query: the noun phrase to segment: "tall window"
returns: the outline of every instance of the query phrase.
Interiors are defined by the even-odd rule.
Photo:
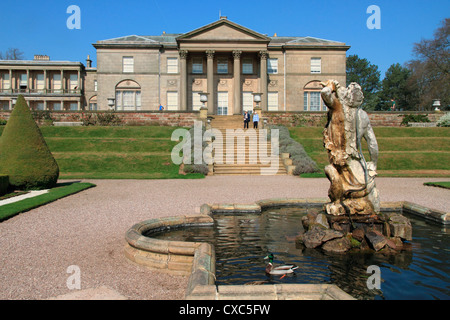
[[[278,92],[269,92],[268,95],[268,111],[278,111]]]
[[[243,100],[242,98],[243,106],[243,111],[253,111],[253,97],[252,92],[243,92]]]
[[[202,74],[203,72],[203,62],[202,58],[198,57],[194,57],[192,61],[192,73],[198,74]]]
[[[53,92],[61,92],[62,88],[61,74],[60,73],[57,73],[53,74],[53,88],[52,86]]]
[[[2,81],[1,86],[2,91],[3,91],[7,90],[11,88],[10,85],[10,80],[9,73],[4,73],[2,74],[1,83]]]
[[[270,74],[277,74],[278,72],[278,59],[272,58],[271,59],[267,59],[267,73]]]
[[[218,59],[217,69],[217,73],[222,74],[227,74],[228,72],[228,59],[224,58],[220,59]]]
[[[98,90],[98,84],[97,80],[94,80],[94,91],[97,92]]]
[[[130,73],[134,72],[134,57],[123,57],[123,72],[126,73]]]
[[[40,73],[36,75],[36,89],[39,91],[37,92],[42,92],[44,89],[44,74],[42,73]]]
[[[192,92],[192,110],[196,111],[200,109],[202,106],[202,102],[200,100],[200,92]]]
[[[70,92],[74,93],[78,89],[78,75],[76,74],[70,74],[69,79]]]
[[[178,73],[178,58],[167,58],[167,73]]]
[[[28,78],[26,73],[22,73],[21,75],[20,73],[19,80],[19,85],[20,89],[27,89],[28,87]]]
[[[167,94],[167,110],[178,110],[178,92],[174,91],[168,91]]]
[[[132,80],[122,80],[116,87],[116,110],[141,110],[141,90],[140,85],[136,82]]]
[[[245,58],[244,60],[243,58],[242,73],[245,74],[253,74],[253,60],[250,58]]]
[[[311,73],[321,73],[321,58],[311,58]]]

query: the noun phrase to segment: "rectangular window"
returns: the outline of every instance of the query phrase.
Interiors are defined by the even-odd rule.
[[[228,59],[218,59],[217,69],[217,73],[222,74],[227,74],[228,72]]]
[[[9,73],[4,73],[2,76],[2,84],[1,82],[2,87],[0,87],[4,90],[12,88],[10,86],[10,80]]]
[[[44,74],[42,73],[40,73],[36,75],[36,89],[39,91],[43,91],[44,87]]]
[[[247,59],[243,59],[242,72],[244,74],[253,74],[253,60],[250,58],[245,58]]]
[[[320,92],[310,92],[310,111],[320,111]]]
[[[19,81],[20,90],[21,89],[26,89],[28,86],[28,78],[26,73],[22,73],[24,74],[20,74]]]
[[[97,110],[97,103],[89,103],[89,110],[94,110],[92,111]]]
[[[71,92],[75,92],[78,88],[78,75],[76,74],[70,74],[69,79],[69,87],[71,91]]]
[[[61,103],[57,102],[53,102],[53,110],[58,111],[62,110],[61,107]]]
[[[78,110],[78,103],[74,102],[76,103],[70,103],[70,109],[71,111],[75,111]]]
[[[321,58],[311,58],[311,73],[321,73]]]
[[[243,100],[242,98],[243,105],[243,109],[244,113],[246,111],[252,112],[253,110],[253,97],[252,92],[243,92]]]
[[[97,92],[98,90],[98,84],[97,80],[94,80],[94,91]]]
[[[61,78],[61,74],[59,73],[57,74],[53,74],[53,92],[61,92],[62,86]]]
[[[130,73],[134,72],[134,57],[123,57],[123,72],[126,73]]]
[[[268,111],[278,111],[278,92],[269,92],[268,95]]]
[[[218,92],[218,107],[217,114],[220,115],[228,115],[228,92]]]
[[[200,100],[200,92],[192,92],[192,110],[197,111],[202,107],[202,102]]]
[[[122,101],[123,110],[133,110],[135,109],[134,96],[134,91],[124,91],[122,92],[123,96]]]
[[[173,92],[169,91],[168,93],[167,91],[167,110],[178,110],[178,92]]]
[[[203,62],[202,58],[193,58],[192,63],[192,73],[197,74],[202,74],[203,72]]]
[[[267,59],[267,73],[270,74],[277,74],[278,72],[278,59],[274,59],[276,58],[272,59]]]
[[[172,73],[170,74],[178,73],[178,58],[167,58],[167,73]]]
[[[44,102],[37,102],[36,105],[36,109],[39,110],[44,110]]]

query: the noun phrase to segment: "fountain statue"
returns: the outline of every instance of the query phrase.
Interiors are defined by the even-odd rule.
[[[324,146],[327,150],[330,164],[325,167],[325,172],[331,184],[328,193],[331,203],[327,203],[325,207],[328,214],[335,215],[353,214],[368,215],[378,214],[380,210],[380,204],[379,195],[375,184],[375,180],[378,156],[378,144],[366,112],[361,109],[362,102],[364,97],[360,86],[356,83],[352,83],[346,88],[342,88],[337,80],[329,80],[322,84],[321,97],[329,109],[327,123],[323,131]],[[362,137],[366,140],[371,161],[366,161],[362,152],[361,143]]]

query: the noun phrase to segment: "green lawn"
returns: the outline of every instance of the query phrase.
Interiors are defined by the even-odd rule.
[[[13,203],[7,204],[1,206],[0,215],[0,222],[4,220],[8,219],[22,212],[28,211],[35,208],[56,200],[92,187],[95,187],[95,185],[90,183],[83,183],[79,182],[77,183],[65,183],[59,184],[55,187],[49,190],[49,192],[41,195],[30,198],[24,199]]]
[[[203,178],[202,174],[179,175],[179,166],[172,163],[171,156],[171,151],[178,142],[171,141],[171,134],[177,127],[147,126],[136,126],[104,127],[93,126],[91,127],[41,127],[42,133],[60,168],[60,178],[65,179],[153,179]],[[0,126],[0,133],[4,130]]]
[[[446,181],[442,181],[444,182],[430,182],[424,183],[424,185],[438,187],[449,189],[450,189],[450,182]]]
[[[397,127],[375,127],[374,130],[379,146],[379,153],[378,170],[379,176],[412,176],[435,177],[450,177],[450,128],[443,127],[425,128]],[[303,145],[306,151],[311,157],[318,164],[319,168],[324,168],[328,163],[327,154],[323,146],[322,134],[323,128],[311,127],[297,127],[289,129],[291,137]],[[365,142],[364,140],[363,145],[364,154],[367,160],[369,159]]]

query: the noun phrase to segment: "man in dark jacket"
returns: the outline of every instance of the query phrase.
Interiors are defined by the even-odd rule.
[[[245,111],[244,116],[244,129],[247,128],[248,130],[248,125],[250,121],[250,116],[247,111]]]

